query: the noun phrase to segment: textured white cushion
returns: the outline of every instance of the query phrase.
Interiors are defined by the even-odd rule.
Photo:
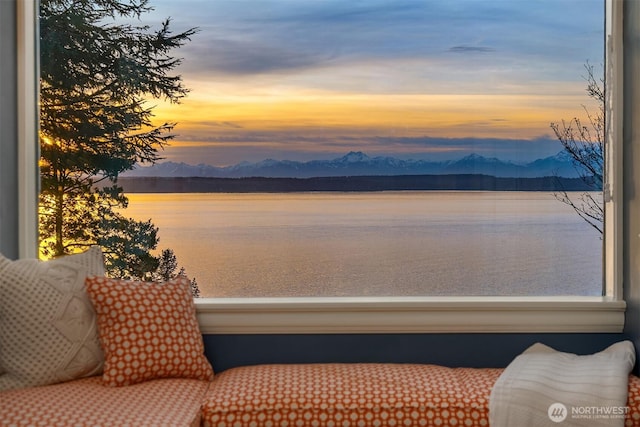
[[[557,351],[541,343],[536,343],[512,361],[497,380],[491,392],[489,404],[489,425],[493,427],[535,427],[559,425],[566,427],[624,427],[629,385],[629,375],[635,364],[635,350],[632,341],[622,341],[612,345],[600,352],[589,355],[579,355]],[[597,408],[605,412],[582,413],[574,413],[574,408],[590,409]]]
[[[29,259],[11,261],[0,254],[0,373],[0,391],[11,389],[56,383],[101,373],[103,357],[98,338],[95,313],[84,287],[85,278],[90,275],[104,275],[104,263],[100,247],[92,247],[88,251],[48,261]]]

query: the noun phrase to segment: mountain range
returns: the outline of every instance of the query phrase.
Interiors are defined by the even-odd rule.
[[[392,157],[371,157],[362,152],[352,152],[331,160],[314,160],[305,162],[267,159],[256,163],[244,162],[232,166],[218,167],[204,164],[194,165],[169,161],[146,167],[139,167],[123,174],[124,177],[187,177],[233,178],[261,177],[270,178],[298,178],[356,176],[439,175],[476,174],[514,178],[528,178],[554,176],[571,178],[580,176],[569,156],[564,151],[552,156],[521,164],[482,156],[477,154],[471,154],[458,160],[442,161],[412,160],[403,160]]]

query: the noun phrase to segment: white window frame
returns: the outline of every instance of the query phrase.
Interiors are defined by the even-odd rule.
[[[606,95],[607,119],[605,189],[604,281],[606,296],[598,297],[441,297],[257,298],[202,298],[195,301],[202,332],[207,334],[318,333],[446,333],[469,332],[506,333],[584,332],[589,333],[622,333],[626,306],[622,298],[622,134],[622,0],[606,0],[606,68],[607,72]],[[31,70],[37,70],[37,0],[18,1],[19,77],[20,118],[19,122],[20,202],[20,252],[22,257],[35,257],[37,252],[37,172],[38,139],[37,134],[37,77]]]
[[[18,249],[20,258],[37,258],[38,246],[37,206],[39,189],[39,171],[38,164],[39,154],[38,131],[39,64],[38,33],[38,0],[18,0],[16,4],[17,60],[17,126],[18,148],[18,212],[19,216],[18,231]]]

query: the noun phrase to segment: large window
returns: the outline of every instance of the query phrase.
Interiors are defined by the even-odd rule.
[[[215,1],[189,6],[156,0],[151,22],[171,16],[178,32],[196,25],[200,30],[178,53],[183,57],[182,75],[191,92],[180,105],[157,107],[159,121],[177,121],[176,137],[157,166],[125,173],[124,189],[131,189],[128,213],[141,220],[150,217],[159,228],[160,246],[172,248],[188,273],[197,278],[204,297],[501,296],[602,295],[602,234],[561,198],[581,207],[586,193],[594,211],[602,208],[602,161],[592,169],[575,163],[550,125],[555,122],[560,138],[583,138],[580,126],[592,129],[586,146],[602,147],[601,99],[586,92],[591,72],[595,86],[602,90],[604,55],[604,7],[602,1],[560,1],[510,2],[450,1],[301,2],[273,1]],[[580,176],[596,182],[587,186]],[[603,156],[597,148],[588,155]],[[602,228],[601,217],[592,220]]]
[[[322,323],[343,331],[509,330],[616,330],[623,307],[613,283],[602,298],[601,237],[547,189],[528,172],[529,165],[548,161],[561,151],[548,123],[582,115],[581,104],[597,109],[585,95],[584,64],[588,59],[597,69],[602,60],[603,21],[602,4],[595,2],[599,16],[585,13],[586,27],[577,20],[559,25],[547,6],[519,11],[520,2],[437,2],[427,15],[418,15],[410,3],[375,3],[376,8],[329,10],[330,2],[261,2],[263,9],[245,6],[237,21],[231,20],[235,3],[209,2],[219,18],[198,23],[203,8],[164,9],[172,5],[157,1],[157,16],[171,15],[179,31],[194,25],[201,29],[184,48],[183,78],[192,91],[180,106],[158,106],[158,119],[177,120],[176,138],[164,154],[173,170],[189,168],[175,163],[206,163],[213,167],[198,166],[198,173],[227,174],[263,167],[244,176],[285,177],[280,180],[244,180],[238,193],[203,193],[150,195],[146,185],[166,185],[167,179],[139,179],[139,174],[158,175],[161,167],[136,171],[121,182],[130,188],[128,214],[150,217],[160,228],[161,245],[171,247],[188,273],[196,277],[205,296],[252,297],[199,302],[203,320],[229,316],[224,330],[246,332],[247,312],[269,317],[265,330],[323,331]],[[563,29],[546,44],[527,33],[537,25]],[[572,276],[558,256],[577,253],[582,276]],[[450,26],[436,26],[423,38],[422,24],[440,14],[450,17]],[[558,233],[580,226],[582,232],[561,236],[551,244],[540,235],[559,225]],[[171,212],[186,227],[172,231],[161,213]],[[233,266],[208,280],[199,267]],[[291,169],[318,168],[309,175],[291,176]],[[274,293],[264,292],[264,276],[273,277]],[[595,232],[595,244],[570,241]],[[524,316],[510,329],[505,313]],[[253,297],[315,297],[301,301]],[[501,20],[516,33],[499,34]],[[263,261],[250,249],[265,245]],[[213,207],[216,218],[200,210],[204,203]],[[567,50],[553,49],[559,39],[566,41]],[[378,322],[357,316],[362,312],[376,316]],[[252,278],[238,278],[237,271],[254,273]],[[587,52],[592,37],[598,56]],[[439,175],[435,182],[414,176]],[[604,245],[617,246],[607,233]],[[562,63],[569,58],[576,75]],[[456,25],[472,32],[451,32]],[[557,164],[552,175],[564,176]],[[344,168],[338,173],[327,173],[328,168]],[[465,115],[453,114],[462,104]],[[458,250],[446,247],[457,239]],[[581,329],[586,316],[593,322]],[[352,325],[340,323],[351,315]],[[295,324],[302,312],[307,320]],[[552,61],[542,60],[553,50]],[[512,256],[503,266],[496,262]],[[479,271],[490,275],[478,280]],[[322,298],[352,296],[356,299]]]

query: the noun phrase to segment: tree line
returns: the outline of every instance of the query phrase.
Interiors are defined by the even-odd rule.
[[[530,178],[513,178],[474,174],[447,174],[443,175],[414,175],[323,177],[307,178],[278,178],[258,177],[236,178],[186,177],[125,177],[120,180],[126,193],[179,193],[183,192],[196,193],[257,193],[315,192],[359,192],[392,191],[516,191],[578,192],[595,191],[591,184],[580,178],[568,178],[553,176]]]

